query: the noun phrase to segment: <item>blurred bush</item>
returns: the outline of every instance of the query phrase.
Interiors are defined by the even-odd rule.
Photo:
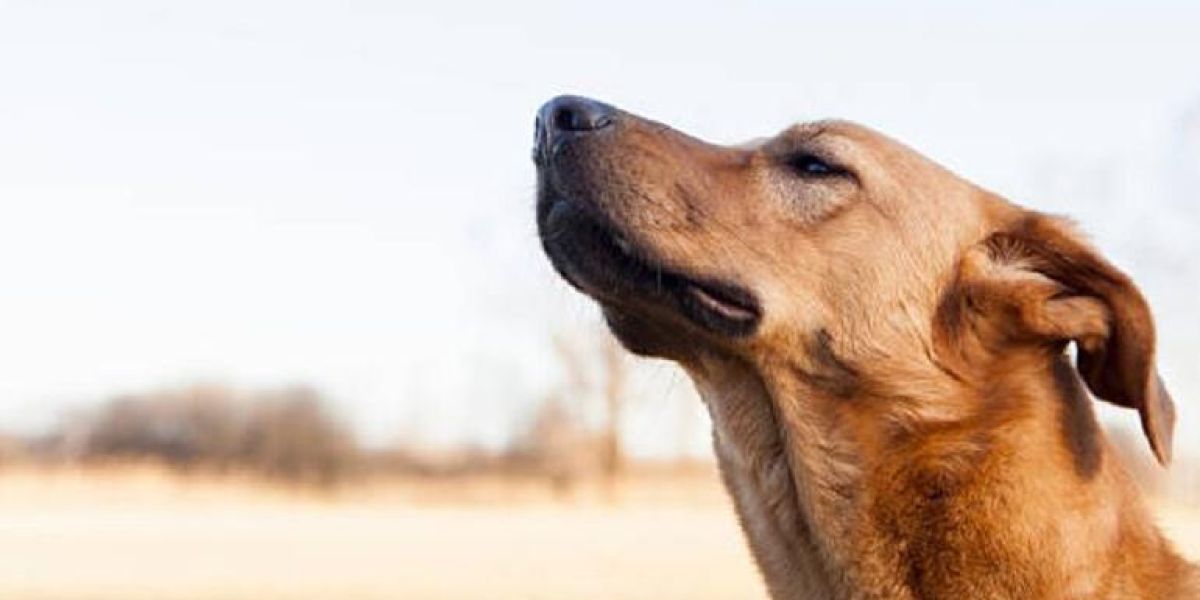
[[[114,398],[94,411],[79,414],[68,420],[67,429],[60,436],[67,446],[63,448],[73,457],[85,460],[132,459],[154,458],[181,470],[190,470],[203,467],[224,470],[233,466],[237,461],[246,426],[236,408],[232,392],[222,388],[197,387],[179,391],[165,391]]]
[[[19,438],[0,432],[0,469],[11,463],[18,462],[25,457],[24,446]]]
[[[237,451],[236,457],[239,462],[268,477],[285,481],[324,486],[332,485],[347,477],[358,465],[360,452],[354,437],[332,417],[319,395],[311,389],[301,387],[268,394],[255,403],[242,429],[240,439],[234,446]]]
[[[127,461],[156,461],[184,473],[199,471],[212,473],[245,472],[286,483],[330,487],[351,475],[359,463],[359,445],[346,427],[333,417],[319,393],[307,387],[294,387],[239,395],[226,387],[198,386],[177,390],[167,390],[116,397],[91,410],[67,416],[51,434],[33,445],[42,457],[90,464]]]
[[[503,448],[439,447],[421,443],[419,432],[386,448],[364,448],[318,391],[303,385],[245,392],[218,385],[198,385],[125,394],[96,403],[93,407],[62,415],[46,435],[0,438],[0,463],[38,464],[45,467],[105,466],[147,462],[165,466],[179,474],[249,475],[291,485],[332,487],[351,478],[362,479],[391,476],[437,478],[483,475],[541,480],[563,494],[582,482],[595,479],[611,490],[623,474],[626,461],[620,427],[633,398],[627,391],[626,355],[602,327],[586,335],[555,335],[552,346],[562,376],[507,438],[511,441]]]
[[[32,438],[0,433],[0,470],[18,465],[66,466],[103,466],[150,462],[163,465],[182,475],[249,475],[285,485],[327,489],[349,482],[384,477],[447,479],[480,475],[542,481],[564,498],[582,484],[599,483],[612,493],[625,465],[617,423],[628,396],[621,391],[622,374],[611,347],[583,344],[561,351],[568,376],[561,387],[550,390],[534,407],[508,447],[488,450],[467,446],[437,448],[407,439],[386,448],[364,448],[333,412],[333,406],[317,391],[304,385],[246,392],[210,384],[116,396],[89,409],[65,415],[46,435]],[[1155,463],[1140,432],[1115,427],[1107,433],[1116,458],[1149,494],[1200,502],[1200,471],[1191,457],[1178,457],[1169,471]]]
[[[547,479],[557,494],[567,494],[584,478],[600,472],[600,460],[601,436],[587,430],[556,394],[543,401],[537,408],[527,428],[518,438],[508,454],[509,462],[516,467]]]

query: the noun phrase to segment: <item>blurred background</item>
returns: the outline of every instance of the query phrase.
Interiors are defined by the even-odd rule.
[[[591,95],[722,144],[771,134],[796,121],[835,116],[864,122],[905,141],[968,178],[1028,206],[1074,216],[1102,249],[1140,283],[1158,314],[1161,370],[1179,405],[1178,461],[1168,473],[1154,467],[1131,412],[1102,412],[1172,536],[1193,558],[1200,558],[1200,372],[1199,355],[1200,229],[1200,7],[1185,2],[1019,2],[996,6],[953,2],[735,3],[387,2],[43,2],[0,0],[0,556],[0,598],[751,598],[763,595],[712,464],[707,419],[684,376],[665,363],[627,358],[608,338],[594,309],[555,278],[538,248],[533,220],[532,122],[539,103],[562,92]]]

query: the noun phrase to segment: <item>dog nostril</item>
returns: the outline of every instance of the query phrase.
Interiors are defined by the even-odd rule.
[[[606,127],[612,123],[615,111],[612,107],[591,99],[573,96],[562,96],[552,100],[543,108],[542,113],[544,120],[543,127],[559,131],[580,132],[594,131]]]
[[[581,118],[570,106],[565,106],[558,109],[553,116],[554,126],[560,130],[575,131],[582,129]]]
[[[607,124],[604,116],[591,114],[577,106],[563,106],[554,114],[554,126],[560,130],[569,131],[588,131],[598,129]]]

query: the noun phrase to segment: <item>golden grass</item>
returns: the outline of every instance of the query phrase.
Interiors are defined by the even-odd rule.
[[[761,596],[760,587],[724,498],[705,477],[688,477],[657,490],[644,481],[622,486],[614,505],[593,490],[584,490],[571,502],[556,501],[543,485],[477,479],[468,482],[400,483],[352,489],[333,496],[292,494],[230,481],[179,481],[152,470],[104,472],[8,473],[0,478],[0,598],[61,599],[384,599],[743,598]]]
[[[281,492],[237,480],[180,480],[151,469],[109,471],[0,472],[0,598],[35,599],[397,599],[612,599],[715,599],[764,597],[730,508],[712,473],[633,477],[608,496],[600,490],[581,490],[569,501],[556,500],[541,483],[479,479],[433,483],[402,482],[358,487],[330,496]],[[1200,511],[1167,505],[1162,512],[1165,525],[1193,557],[1200,557]]]

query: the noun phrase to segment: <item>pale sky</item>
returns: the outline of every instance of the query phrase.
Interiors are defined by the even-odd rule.
[[[1184,426],[1200,432],[1200,318],[1193,301],[1199,292],[1200,124],[1185,132],[1185,114],[1200,111],[1200,11],[1194,3],[1063,2],[1048,10],[1032,2],[988,8],[966,3],[756,3],[527,3],[219,1],[193,2],[0,2],[0,428],[30,430],[47,425],[60,411],[122,392],[205,380],[252,387],[304,381],[320,387],[370,439],[495,444],[562,375],[551,360],[550,331],[594,328],[596,312],[552,276],[536,244],[532,217],[533,170],[528,158],[534,110],[547,98],[565,92],[592,95],[721,143],[768,135],[797,120],[834,116],[861,121],[900,138],[974,180],[1030,206],[1075,215],[1105,251],[1142,283],[1159,313],[1162,369],[1179,402]],[[644,397],[625,428],[645,454],[677,450],[678,406],[654,398],[686,395],[689,385],[667,365],[649,363],[630,387]],[[1200,436],[1184,434],[1184,451],[1200,452]],[[692,447],[703,449],[703,422],[695,421]],[[1132,414],[1110,413],[1119,423],[1134,423]]]

